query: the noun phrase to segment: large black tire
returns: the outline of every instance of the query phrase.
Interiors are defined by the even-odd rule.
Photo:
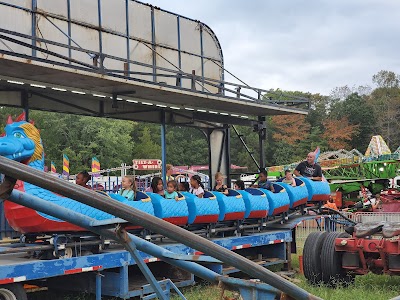
[[[323,243],[327,235],[327,232],[314,232],[309,234],[305,242],[303,253],[303,265],[304,275],[310,284],[319,284],[322,280],[321,257],[321,251]]]
[[[326,237],[322,246],[321,255],[322,275],[322,281],[327,285],[333,287],[340,285],[348,285],[354,282],[354,275],[347,272],[342,267],[342,253],[335,251],[335,239],[340,238],[346,238],[351,236],[346,233],[342,232],[331,232],[333,233],[328,233]]]
[[[0,299],[3,300],[27,300],[27,296],[26,292],[23,287],[22,284],[14,283],[16,284],[12,284],[0,285]]]

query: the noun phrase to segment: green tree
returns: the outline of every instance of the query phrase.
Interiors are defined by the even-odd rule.
[[[376,118],[376,132],[382,136],[390,147],[397,148],[400,144],[400,80],[398,75],[390,71],[381,71],[373,76],[373,81],[377,86],[368,99],[368,100],[372,107]]]
[[[330,114],[332,118],[339,119],[347,117],[349,124],[358,126],[359,134],[353,137],[352,141],[349,143],[352,148],[355,148],[363,152],[367,147],[371,138],[371,136],[375,134],[375,125],[376,121],[373,109],[371,105],[367,101],[365,96],[363,97],[356,93],[349,95],[344,101],[338,101],[332,105]]]
[[[298,156],[299,155],[296,156],[294,155],[296,151],[294,146],[286,143],[282,141],[279,141],[274,144],[273,163],[273,165],[283,165],[292,163],[297,160]]]
[[[166,126],[167,161],[167,162],[176,165],[189,165],[208,164],[208,147],[205,134],[199,129],[190,127],[172,126]]]
[[[322,131],[320,127],[312,127],[309,135],[299,143],[297,150],[297,157],[303,158],[305,157],[307,153],[314,151],[318,147],[323,151],[324,151],[328,150],[328,146],[326,141],[322,136]]]
[[[124,162],[128,163],[132,160],[133,142],[131,134],[135,126],[133,122],[80,116],[56,113],[52,113],[32,110],[29,116],[35,123],[40,132],[45,152],[45,164],[49,167],[50,161],[54,161],[58,170],[62,170],[62,153],[67,154],[70,160],[70,173],[75,174],[83,169],[90,170],[92,157],[96,156],[100,161],[102,168],[109,168],[118,166]],[[1,119],[5,120],[8,114],[12,114],[14,118],[21,113],[20,109],[1,108]]]
[[[138,136],[138,141],[136,146],[134,149],[133,154],[133,158],[136,159],[161,159],[161,142],[157,143],[153,140],[151,133],[151,128],[150,128],[146,126],[141,130],[141,135]]]

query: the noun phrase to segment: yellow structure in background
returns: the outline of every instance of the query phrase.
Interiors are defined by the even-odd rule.
[[[381,136],[380,135],[376,135],[372,137],[370,142],[365,153],[365,156],[376,156],[388,154],[391,154],[391,152],[388,146]]]

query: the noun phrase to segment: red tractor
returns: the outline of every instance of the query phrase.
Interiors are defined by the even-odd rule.
[[[303,252],[303,260],[304,274],[306,278],[310,283],[315,284],[323,283],[331,286],[335,286],[339,284],[349,284],[353,282],[355,275],[363,275],[371,272],[378,274],[400,275],[400,222],[382,222],[360,223],[346,228],[346,232],[314,232],[309,235],[306,240]]]

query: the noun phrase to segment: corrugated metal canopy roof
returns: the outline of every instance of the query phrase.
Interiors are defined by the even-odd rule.
[[[159,113],[160,110],[172,110],[177,111],[189,118],[196,119],[195,115],[201,116],[201,120],[230,124],[236,124],[235,120],[251,119],[252,117],[285,114],[307,114],[306,110],[279,105],[273,105],[196,91],[174,87],[114,77],[102,74],[23,59],[1,55],[0,60],[1,91],[24,90],[32,94],[29,106],[36,109],[92,115],[102,115],[120,119],[144,120],[137,115],[141,111],[148,113],[152,111],[149,107],[154,107],[154,112]],[[20,103],[9,103],[10,100],[0,97],[0,104],[20,106]],[[113,108],[112,99],[113,94],[123,101],[118,101],[118,108]],[[12,83],[12,81],[24,82],[24,85]],[[104,108],[99,107],[99,102],[103,102]],[[40,104],[39,98],[43,98],[42,101],[45,106]],[[148,118],[150,122],[157,122],[152,118]],[[61,101],[51,101],[50,97]],[[68,109],[68,104],[71,104],[72,108]],[[82,107],[81,113],[77,105]]]

